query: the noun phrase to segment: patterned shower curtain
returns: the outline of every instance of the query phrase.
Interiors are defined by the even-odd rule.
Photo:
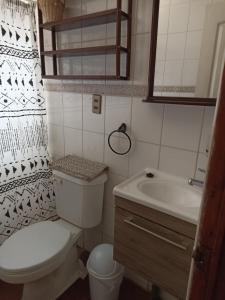
[[[34,21],[34,7],[29,5],[24,5],[18,0],[0,0],[0,120],[0,243],[22,227],[41,220],[52,219],[55,215],[54,191],[51,181],[51,172],[48,167],[49,161],[47,150],[47,132],[45,100],[43,96],[43,85],[41,76],[39,55],[37,45],[37,36],[36,27]]]

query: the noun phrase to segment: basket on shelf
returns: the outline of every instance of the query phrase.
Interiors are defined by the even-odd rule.
[[[42,11],[44,22],[49,22],[58,21],[63,19],[63,14],[65,6],[65,0],[38,0],[38,4],[41,11]]]

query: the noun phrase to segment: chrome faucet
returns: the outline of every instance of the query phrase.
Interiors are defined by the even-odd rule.
[[[194,186],[203,187],[204,183],[204,181],[198,180],[193,178],[189,178],[188,180],[188,184],[192,186]]]
[[[203,187],[204,185],[204,181],[193,178],[189,178],[188,180],[188,184],[192,186],[194,186]],[[198,171],[205,174],[206,172],[206,170],[199,168]]]

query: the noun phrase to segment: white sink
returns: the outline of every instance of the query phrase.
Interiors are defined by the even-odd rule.
[[[128,179],[114,188],[114,195],[122,197],[135,202],[158,210],[192,223],[197,224],[201,202],[202,194],[202,189],[188,185],[188,179],[185,179],[171,175],[165,173],[154,169],[145,169],[144,171]],[[155,177],[149,178],[145,175],[150,172]]]
[[[148,181],[140,182],[138,185],[138,189],[149,197],[153,198],[155,200],[174,205],[186,207],[196,207],[197,204],[199,204],[199,193],[188,188],[178,183],[175,183],[171,184],[171,182],[167,180],[159,180],[150,182],[149,179]]]

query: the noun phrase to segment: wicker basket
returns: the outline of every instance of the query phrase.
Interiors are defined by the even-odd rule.
[[[65,6],[65,0],[38,0],[39,8],[41,9],[43,16],[44,22],[49,22],[58,21],[63,19],[63,14]]]

